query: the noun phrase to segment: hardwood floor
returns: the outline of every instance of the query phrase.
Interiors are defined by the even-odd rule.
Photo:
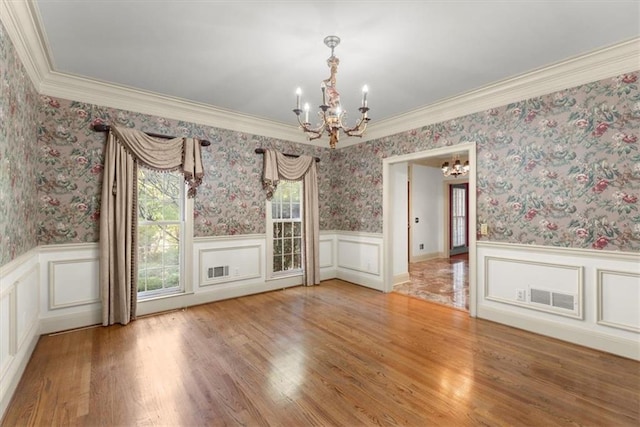
[[[438,258],[419,262],[409,263],[409,269],[410,281],[398,284],[393,287],[394,292],[468,311],[469,307],[469,267],[468,252],[448,258]]]
[[[40,425],[122,426],[141,425],[194,426],[253,425],[306,426],[432,425],[445,426],[486,425],[496,426],[535,425],[637,426],[640,419],[640,363],[486,321],[469,318],[465,312],[394,293],[386,294],[332,279],[312,288],[301,287],[228,300],[138,319],[127,326],[97,327],[41,338],[1,425],[5,426]]]

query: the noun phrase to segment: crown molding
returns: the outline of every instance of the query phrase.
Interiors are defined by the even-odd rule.
[[[0,19],[30,79],[38,92],[40,92],[40,85],[52,68],[46,43],[46,38],[40,29],[39,19],[31,0],[16,1],[8,0],[0,0]]]
[[[455,96],[407,113],[371,124],[362,140],[341,146],[351,145],[384,137],[431,124],[453,119],[477,112],[506,105],[510,103],[552,93],[576,86],[629,72],[640,70],[640,38],[634,38],[623,42],[578,56],[510,78]]]
[[[296,127],[235,112],[225,110],[209,105],[132,88],[59,72],[51,71],[48,77],[41,84],[41,94],[108,107],[157,116],[246,133],[302,143],[308,143],[302,132]]]
[[[16,1],[0,0],[0,17],[29,76],[40,94],[200,124],[225,129],[322,147],[328,146],[324,140],[309,141],[298,127],[222,109],[213,106],[55,71],[48,53],[46,37],[41,30],[40,20],[33,0]],[[515,102],[640,69],[640,38],[635,38],[624,42],[571,58],[449,98],[395,117],[371,123],[362,138],[345,138],[340,141],[341,148],[373,140]]]

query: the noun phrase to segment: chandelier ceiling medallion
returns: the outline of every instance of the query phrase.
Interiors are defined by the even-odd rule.
[[[444,162],[441,167],[443,175],[446,177],[451,176],[455,177],[467,175],[470,169],[469,162],[468,160],[462,165],[460,160],[457,155],[454,155],[452,162],[453,166],[450,166],[450,162]]]
[[[347,135],[361,137],[364,133],[369,122],[367,100],[368,89],[366,85],[363,87],[362,106],[358,109],[362,115],[353,127],[346,127],[343,121],[346,117],[346,113],[342,108],[340,102],[340,96],[336,86],[336,76],[339,63],[339,59],[334,54],[334,48],[340,44],[340,38],[336,36],[326,36],[323,43],[331,49],[331,56],[326,60],[330,70],[330,77],[321,82],[322,103],[319,107],[318,116],[322,122],[316,127],[311,127],[309,120],[309,103],[304,103],[304,110],[300,108],[301,88],[296,89],[296,106],[293,110],[303,131],[308,135],[310,141],[321,137],[326,129],[328,133],[330,146],[333,150],[339,140],[340,129]],[[304,111],[304,122],[300,117]]]

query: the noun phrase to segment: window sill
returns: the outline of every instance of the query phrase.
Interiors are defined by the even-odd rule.
[[[142,303],[160,300],[189,295],[195,294],[193,291],[180,291],[182,292],[169,293],[163,294],[153,295],[142,297],[138,297],[137,304]]]
[[[290,272],[280,273],[278,273],[271,276],[266,279],[266,282],[295,277],[302,277],[304,273],[302,270],[294,270]]]

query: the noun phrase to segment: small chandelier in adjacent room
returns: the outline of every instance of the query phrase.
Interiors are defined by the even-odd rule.
[[[468,159],[463,166],[458,156],[454,156],[452,160],[453,166],[450,166],[450,162],[444,162],[441,167],[443,175],[446,177],[451,176],[455,177],[467,175],[470,169],[469,163]]]
[[[343,121],[346,117],[346,113],[342,108],[340,102],[340,96],[336,87],[336,76],[339,63],[339,59],[334,54],[334,48],[340,44],[340,38],[336,36],[327,36],[324,40],[325,45],[331,49],[331,56],[327,59],[327,63],[330,69],[330,77],[321,82],[322,99],[322,103],[319,107],[318,116],[322,122],[316,127],[311,127],[309,120],[309,104],[304,103],[304,110],[300,108],[301,88],[296,89],[296,108],[292,110],[296,114],[299,123],[303,131],[308,134],[309,140],[317,139],[321,137],[326,129],[328,133],[330,146],[333,150],[338,142],[340,129],[347,135],[361,137],[364,133],[370,119],[368,117],[367,95],[368,89],[366,85],[363,88],[362,104],[359,110],[361,114],[359,118],[353,127],[346,127]],[[304,111],[304,122],[301,118],[301,114]]]

